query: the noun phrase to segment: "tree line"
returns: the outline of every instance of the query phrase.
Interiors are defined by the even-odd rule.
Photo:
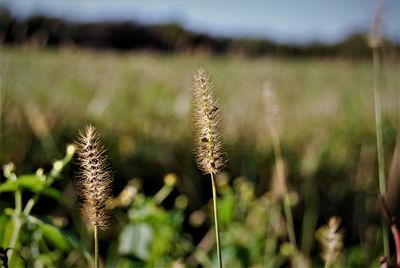
[[[78,46],[99,49],[138,50],[146,50],[167,53],[199,53],[215,55],[240,55],[253,57],[265,55],[290,56],[339,56],[355,58],[370,57],[370,50],[367,44],[366,34],[360,33],[353,34],[337,44],[312,43],[307,45],[289,44],[278,43],[271,40],[252,38],[237,38],[217,37],[187,30],[177,24],[145,25],[132,22],[100,22],[86,23],[68,22],[58,18],[54,18],[38,15],[21,20],[14,17],[9,10],[2,8],[0,12],[0,39],[3,44],[28,44],[34,46],[47,46],[51,47],[66,46]],[[400,44],[394,44],[386,40],[386,45],[398,50]]]

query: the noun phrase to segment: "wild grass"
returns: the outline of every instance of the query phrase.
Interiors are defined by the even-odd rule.
[[[113,179],[104,147],[101,143],[100,137],[95,128],[89,125],[81,132],[77,141],[79,169],[78,176],[78,189],[83,205],[81,210],[84,217],[94,228],[94,235],[95,255],[94,253],[95,267],[99,267],[98,233],[99,229],[105,230],[109,228],[110,222],[110,215],[107,206],[107,202],[110,200],[112,188],[112,183]]]
[[[82,123],[77,118],[97,120],[102,125],[118,129],[120,133],[135,130],[135,140],[145,136],[151,141],[155,140],[174,145],[184,137],[190,140],[190,135],[186,128],[189,121],[189,93],[184,89],[191,79],[189,69],[193,70],[202,65],[207,65],[215,80],[219,81],[219,94],[222,101],[221,108],[228,113],[225,119],[227,142],[237,142],[240,136],[251,137],[257,131],[258,119],[258,99],[259,93],[266,78],[279,90],[282,97],[282,117],[285,124],[282,130],[282,143],[291,147],[305,139],[309,139],[315,135],[314,129],[319,129],[323,134],[333,128],[345,132],[350,130],[346,127],[356,121],[360,128],[354,129],[352,134],[357,135],[374,130],[370,125],[373,119],[370,108],[373,103],[373,92],[366,90],[371,84],[369,63],[365,61],[349,61],[342,59],[301,59],[293,60],[274,58],[255,59],[251,60],[226,58],[206,59],[198,57],[172,56],[162,56],[151,54],[130,54],[124,55],[113,53],[103,54],[99,57],[98,52],[79,50],[75,52],[68,50],[60,52],[49,50],[19,51],[22,49],[2,47],[2,86],[6,120],[2,138],[5,142],[3,148],[7,153],[14,144],[10,138],[12,128],[22,138],[24,133],[32,135],[32,131],[24,132],[30,126],[24,124],[26,106],[17,104],[27,101],[43,115],[48,128],[52,131],[68,126],[75,129]],[[395,88],[391,88],[386,96],[382,96],[383,115],[392,113],[396,103],[390,96],[395,92]],[[396,85],[396,68],[388,68],[390,81]],[[247,134],[239,130],[244,126],[249,127]],[[23,153],[27,144],[19,144]],[[63,62],[63,71],[59,72],[60,62]],[[268,140],[263,140],[264,145],[269,145]],[[144,115],[137,118],[131,114]],[[296,133],[289,129],[299,129]]]
[[[219,106],[224,112],[224,144],[230,160],[225,169],[230,172],[219,174],[233,180],[219,188],[220,223],[224,230],[221,234],[226,246],[221,248],[225,265],[249,266],[254,265],[286,266],[293,252],[287,242],[289,228],[280,228],[285,219],[281,217],[280,208],[268,186],[273,178],[273,169],[278,160],[279,150],[286,163],[285,176],[292,208],[294,233],[303,239],[314,236],[315,227],[334,214],[343,218],[342,226],[346,229],[344,261],[346,265],[363,267],[375,264],[381,252],[381,246],[376,246],[379,209],[376,205],[376,190],[380,184],[373,178],[380,172],[374,168],[376,143],[375,137],[374,96],[370,62],[330,58],[289,59],[279,58],[252,59],[135,53],[98,52],[76,49],[52,50],[24,48],[2,47],[1,67],[2,87],[2,125],[0,162],[11,160],[24,171],[31,170],[62,154],[57,145],[69,142],[79,127],[89,121],[99,126],[106,143],[110,145],[110,156],[122,180],[116,183],[117,192],[122,191],[113,204],[118,212],[118,226],[108,231],[110,242],[106,257],[109,265],[168,265],[175,261],[181,262],[193,260],[194,265],[211,265],[214,260],[210,250],[210,240],[204,231],[210,227],[204,217],[196,227],[184,221],[182,210],[172,205],[174,192],[170,188],[159,187],[165,174],[171,172],[178,174],[177,191],[188,196],[186,218],[198,210],[197,216],[211,214],[204,205],[211,194],[202,187],[208,185],[194,167],[191,154],[192,138],[190,127],[190,93],[187,89],[191,82],[193,70],[200,66],[207,66],[218,86]],[[398,89],[398,64],[395,57],[385,62],[385,90],[381,92],[383,155],[390,160],[398,131],[398,99],[394,98]],[[279,135],[280,150],[274,149],[274,142],[265,131],[264,100],[260,98],[266,78],[279,97],[281,128]],[[318,266],[322,263],[315,256],[315,247],[311,240],[305,253],[299,260]],[[308,206],[305,198],[311,196],[311,189],[319,206]],[[301,220],[305,210],[315,217],[311,224]],[[143,178],[143,193],[133,182],[135,177]],[[67,190],[70,182],[63,181],[60,187]],[[1,200],[1,208],[7,207],[10,202]],[[29,256],[30,252],[25,246],[23,256]],[[166,211],[162,205],[172,208],[172,212]],[[164,190],[155,194],[156,200],[151,197],[160,188]],[[191,237],[184,236],[183,231],[190,232]],[[81,240],[86,241],[83,230]]]
[[[372,23],[369,38],[369,45],[372,51],[373,73],[374,104],[375,118],[376,143],[377,145],[378,171],[379,189],[379,193],[384,199],[387,196],[386,187],[385,165],[383,143],[382,111],[381,89],[381,85],[379,81],[380,73],[380,49],[383,43],[382,23],[383,9],[383,1],[380,1],[378,6],[376,9]],[[383,218],[382,220],[382,225],[383,255],[386,259],[390,255],[388,231],[388,227]]]
[[[340,230],[341,219],[336,217],[329,218],[328,224],[321,227],[316,231],[316,238],[320,243],[322,247],[321,256],[325,263],[324,268],[333,267],[336,263],[340,263],[340,257],[343,252],[344,248],[343,236],[344,237],[342,229]]]
[[[287,230],[290,242],[294,249],[297,255],[297,244],[295,234],[293,219],[290,202],[287,183],[286,181],[285,166],[280,141],[280,130],[282,123],[280,117],[280,108],[277,99],[275,95],[274,90],[270,84],[266,83],[264,85],[264,99],[266,108],[266,112],[265,116],[267,125],[272,141],[273,149],[275,158],[276,182],[278,195],[283,201],[284,212],[286,220]]]
[[[196,157],[197,167],[205,174],[209,174],[211,178],[213,199],[214,217],[215,232],[218,260],[218,266],[222,268],[222,261],[220,241],[220,235],[218,219],[217,192],[215,177],[221,170],[224,166],[226,161],[226,157],[222,150],[223,143],[222,136],[221,120],[218,102],[215,98],[213,89],[214,85],[204,70],[200,69],[193,74],[192,99],[192,117],[194,133]]]

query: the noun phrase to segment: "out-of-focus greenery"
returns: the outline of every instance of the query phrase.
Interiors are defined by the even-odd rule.
[[[87,123],[95,124],[104,138],[116,179],[114,194],[122,193],[134,176],[142,178],[143,188],[134,188],[141,192],[126,206],[115,207],[115,220],[111,230],[101,234],[100,252],[108,265],[166,265],[185,263],[208,265],[216,261],[212,238],[207,237],[211,223],[211,210],[206,205],[211,195],[209,178],[200,176],[193,161],[190,116],[190,90],[192,72],[201,66],[211,74],[222,111],[225,145],[229,159],[225,175],[235,179],[220,187],[221,237],[224,263],[240,266],[269,266],[285,265],[292,261],[293,250],[287,240],[281,205],[273,190],[274,157],[265,116],[265,105],[262,94],[265,81],[273,87],[280,109],[280,136],[287,174],[288,187],[292,197],[296,237],[303,254],[298,260],[320,265],[318,245],[314,241],[314,231],[332,215],[341,217],[345,235],[345,266],[360,267],[376,264],[381,251],[379,240],[380,209],[376,201],[377,181],[372,68],[371,62],[348,60],[341,58],[312,58],[308,59],[270,58],[249,59],[238,57],[210,57],[198,55],[163,55],[148,53],[118,53],[110,51],[95,51],[66,47],[55,50],[26,47],[1,47],[1,108],[0,163],[14,162],[22,173],[29,173],[63,155],[62,146],[72,141],[80,129]],[[398,63],[395,56],[387,55],[382,64],[383,128],[386,165],[390,165],[399,125]],[[61,212],[66,217],[72,217],[67,227],[76,232],[82,243],[90,247],[90,237],[77,216],[78,209]],[[159,203],[155,197],[164,184],[162,179],[169,171],[177,174],[176,188]],[[54,186],[71,201],[77,203],[72,176],[71,172]],[[187,195],[188,203],[186,208],[172,205],[179,194]],[[37,215],[54,214],[54,208],[43,204]],[[126,241],[129,236],[138,243]]]
[[[61,265],[81,265],[85,263],[80,260],[76,263],[76,259],[84,259],[85,257],[90,261],[90,256],[85,247],[75,235],[61,228],[66,225],[64,217],[45,215],[38,216],[31,214],[32,210],[42,196],[49,198],[65,205],[68,200],[56,189],[52,185],[55,181],[60,178],[61,173],[65,167],[71,160],[75,150],[73,146],[69,146],[65,157],[61,160],[55,161],[50,172],[46,174],[42,168],[38,169],[34,174],[26,174],[17,176],[15,172],[15,166],[11,163],[3,166],[4,176],[7,180],[0,185],[0,192],[3,196],[6,193],[13,193],[15,204],[14,208],[5,206],[2,200],[0,219],[0,246],[4,249],[9,249],[9,259],[2,265],[8,265],[11,267],[21,267],[26,264],[33,265],[36,267],[51,266],[56,264]],[[61,261],[65,258],[65,262]]]
[[[153,196],[145,196],[141,191],[141,183],[137,179],[131,180],[120,194],[110,202],[110,206],[116,210],[116,216],[122,228],[118,235],[118,246],[114,248],[112,244],[109,248],[110,252],[116,252],[116,254],[111,254],[107,261],[107,265],[111,267],[140,267],[144,266],[149,267],[168,267],[175,263],[182,262],[194,247],[188,238],[184,234],[182,226],[184,218],[183,215],[183,210],[187,205],[187,198],[183,196],[177,197],[174,208],[169,211],[167,211],[159,205],[169,196],[169,194],[173,191],[177,178],[175,174],[168,174],[164,180],[164,186]]]

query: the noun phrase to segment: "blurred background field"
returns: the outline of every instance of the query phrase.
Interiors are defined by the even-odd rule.
[[[216,53],[207,49],[187,50],[171,53],[154,49],[124,50],[109,48],[95,49],[75,44],[39,45],[35,42],[8,42],[1,44],[1,105],[0,164],[14,162],[18,174],[32,173],[41,166],[50,171],[52,162],[63,157],[66,145],[72,143],[80,130],[89,123],[97,127],[108,150],[115,177],[114,197],[129,185],[145,195],[136,195],[128,206],[115,211],[115,224],[102,238],[102,256],[108,265],[129,265],[146,263],[151,266],[167,266],[178,260],[185,263],[207,265],[216,260],[198,252],[211,226],[210,213],[207,204],[211,195],[209,178],[201,175],[194,163],[191,123],[190,98],[191,78],[194,71],[201,67],[211,74],[221,107],[225,147],[229,160],[226,167],[219,177],[220,188],[223,254],[227,264],[238,266],[269,266],[286,265],[290,256],[278,199],[273,181],[275,159],[266,119],[267,108],[263,93],[266,87],[274,92],[279,110],[279,131],[293,208],[296,236],[300,248],[313,265],[322,265],[318,257],[319,248],[314,239],[315,230],[334,215],[341,217],[345,236],[343,265],[357,267],[376,266],[382,253],[379,232],[381,214],[377,196],[378,189],[372,63],[368,54],[346,58],[348,52],[321,54],[306,54],[277,53]],[[399,61],[397,44],[383,48],[380,81],[382,97],[384,153],[388,183],[388,202],[395,215],[399,215],[399,177],[395,148],[399,149]],[[84,236],[86,232],[78,216],[77,197],[74,191],[74,164],[67,166],[55,186],[69,201],[65,204],[51,204],[43,197],[32,212],[38,216],[68,219],[59,228]],[[166,175],[176,177],[176,187],[158,203],[154,196],[165,186]],[[0,209],[12,206],[13,196],[2,192]],[[83,263],[83,257],[76,253],[77,262],[65,251],[59,256],[69,256],[70,265]],[[137,240],[140,246],[124,241],[122,233]],[[81,242],[90,249],[90,237]],[[156,230],[165,226],[165,230],[157,234]],[[26,247],[22,254],[31,255]]]

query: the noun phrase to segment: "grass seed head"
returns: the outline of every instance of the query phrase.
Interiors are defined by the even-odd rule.
[[[384,38],[382,30],[382,20],[383,16],[384,6],[383,0],[381,0],[375,10],[371,24],[369,33],[368,38],[368,43],[371,49],[376,48],[377,48],[381,46]]]
[[[200,69],[193,74],[192,99],[192,110],[194,134],[196,149],[195,148],[196,161],[199,168],[205,174],[217,174],[226,163],[225,155],[222,151],[221,122],[219,107],[214,95],[213,88],[213,83],[203,69]]]
[[[82,214],[91,224],[103,229],[107,229],[110,222],[110,216],[108,210],[107,212],[106,204],[111,195],[112,183],[113,179],[105,149],[101,143],[99,134],[96,132],[95,128],[90,125],[81,131],[81,132],[76,143],[78,150],[77,158],[79,163],[78,182],[79,193],[82,200]]]
[[[263,86],[263,94],[265,110],[266,119],[268,128],[270,133],[274,138],[280,135],[281,128],[282,126],[280,116],[280,109],[275,92],[272,85],[268,82],[265,82]]]
[[[317,230],[316,235],[317,240],[319,241],[322,247],[321,258],[328,264],[325,266],[329,267],[337,261],[341,254],[343,250],[343,232],[340,228],[341,219],[337,217],[333,217],[329,219],[328,224],[321,227]]]

